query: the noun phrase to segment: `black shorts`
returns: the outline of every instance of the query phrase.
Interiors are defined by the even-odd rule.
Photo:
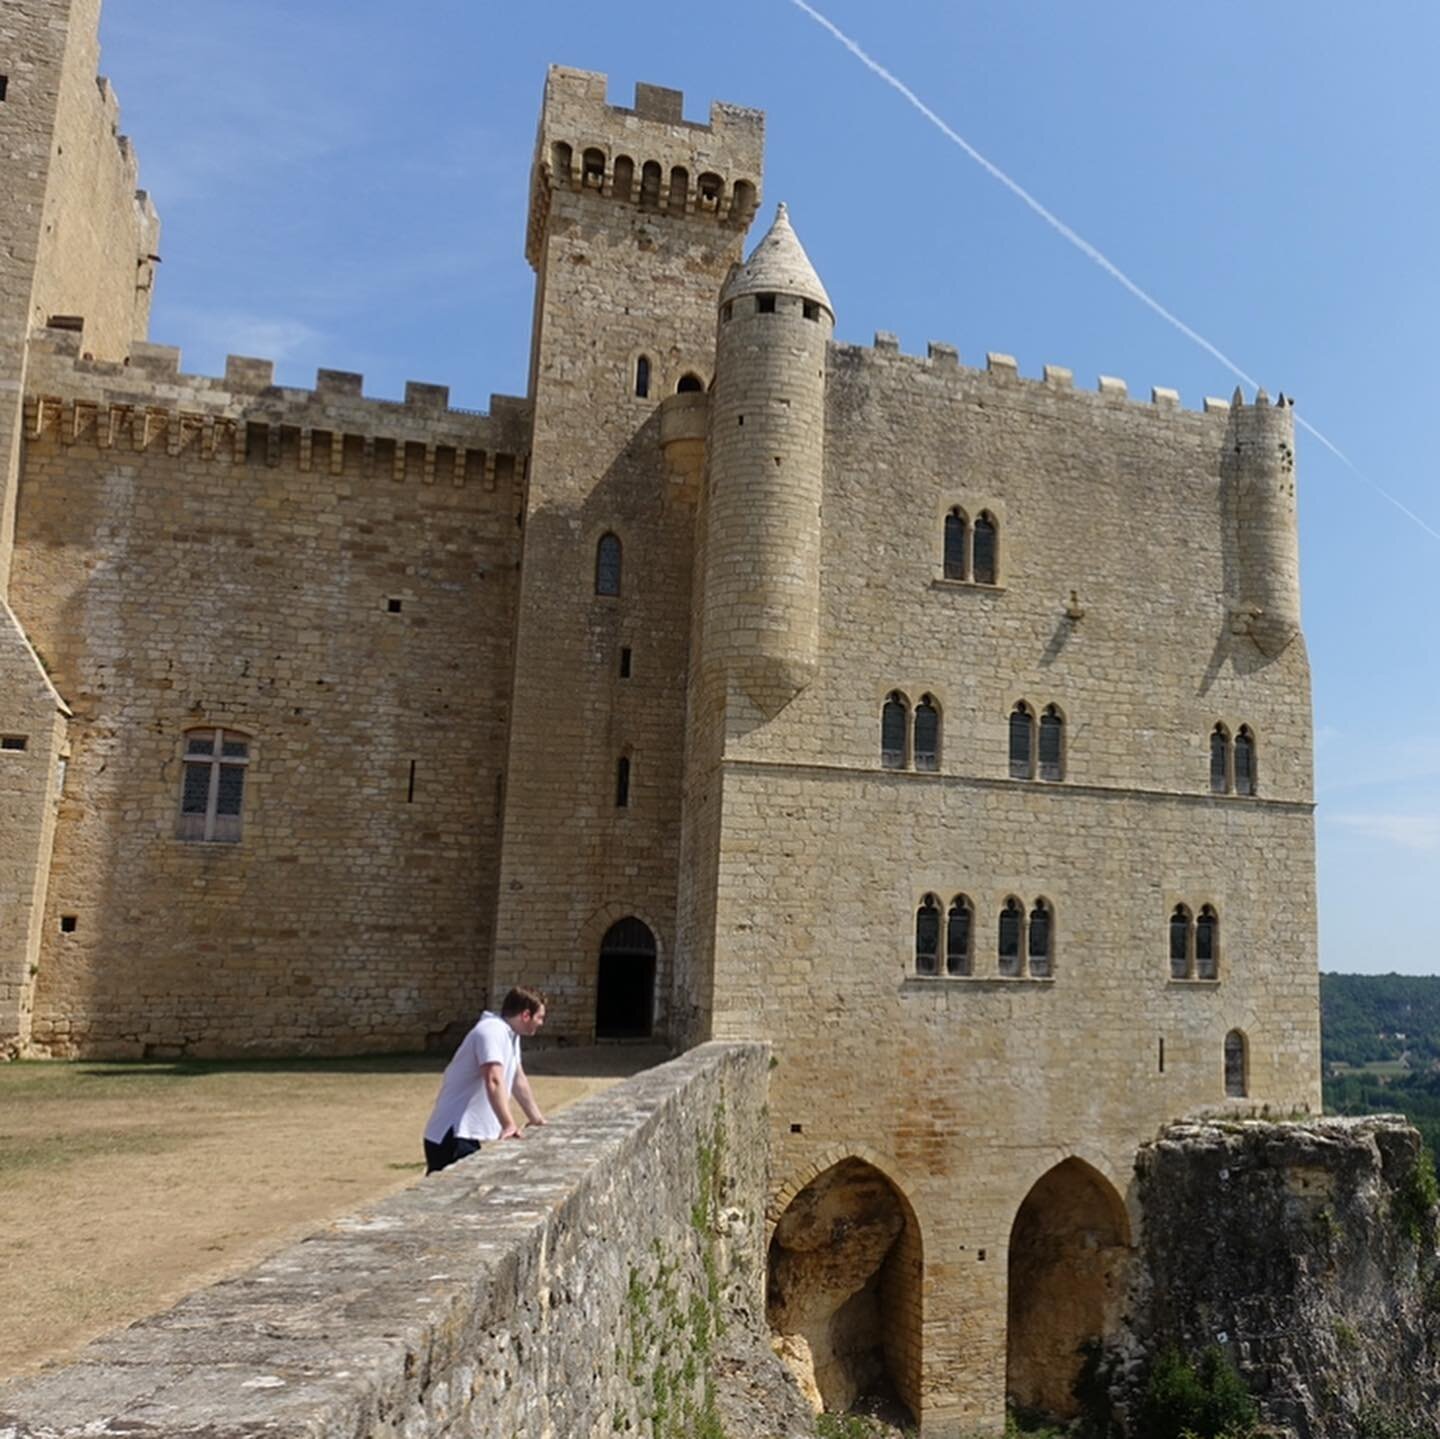
[[[428,1174],[440,1171],[459,1160],[478,1151],[482,1147],[479,1140],[457,1137],[451,1127],[439,1143],[427,1139],[423,1141]]]

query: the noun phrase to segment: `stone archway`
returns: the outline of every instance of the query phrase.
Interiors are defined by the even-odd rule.
[[[923,1257],[918,1223],[907,1200],[882,1172],[862,1159],[850,1156],[816,1175],[796,1194],[776,1224],[768,1251],[767,1315],[780,1355],[795,1373],[817,1410],[842,1414],[862,1398],[894,1402],[917,1409]]]
[[[653,1034],[655,999],[657,944],[653,933],[643,921],[633,916],[628,916],[610,925],[601,943],[597,979],[595,1031],[596,1039],[629,1039],[648,1038]]]
[[[1080,1410],[1073,1389],[1083,1367],[1087,1343],[1102,1339],[1113,1327],[1123,1293],[1125,1264],[1129,1251],[1129,1226],[1124,1204],[1108,1180],[1085,1162],[1072,1157],[1053,1167],[1036,1182],[1021,1205],[1012,1228],[1009,1247],[1007,1393],[1016,1408],[1059,1420],[1073,1419]]]

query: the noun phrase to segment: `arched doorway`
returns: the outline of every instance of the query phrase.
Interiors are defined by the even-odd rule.
[[[1104,1176],[1083,1161],[1071,1158],[1052,1168],[1036,1182],[1021,1205],[1011,1231],[1009,1251],[1007,1393],[1017,1410],[1059,1420],[1074,1418],[1080,1409],[1073,1390],[1084,1364],[1087,1344],[1102,1339],[1112,1328],[1122,1299],[1129,1244],[1128,1216],[1118,1194]]]
[[[910,1205],[882,1172],[861,1159],[848,1157],[816,1176],[794,1197],[777,1224],[769,1247],[767,1271],[767,1317],[780,1353],[813,1403],[831,1413],[845,1413],[863,1402],[866,1408],[902,1406],[912,1418],[918,1414],[923,1260],[919,1227]]]
[[[630,916],[616,922],[607,931],[601,943],[598,968],[595,1035],[597,1039],[649,1038],[653,1031],[657,945],[653,933],[643,921]]]

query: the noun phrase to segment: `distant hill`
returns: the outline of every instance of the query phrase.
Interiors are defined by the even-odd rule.
[[[1381,975],[1321,974],[1322,1056],[1327,1069],[1338,1063],[1356,1066],[1379,1062],[1407,1060],[1410,1069],[1424,1069],[1440,1061],[1440,977],[1391,974]]]
[[[1419,1128],[1432,1152],[1440,1152],[1440,976],[1321,974],[1323,1082],[1324,1107],[1327,1113],[1356,1115],[1380,1112],[1402,1112]]]

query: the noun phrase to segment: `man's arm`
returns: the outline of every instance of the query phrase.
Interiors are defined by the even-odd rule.
[[[513,1092],[530,1124],[540,1126],[546,1125],[547,1121],[537,1104],[522,1065],[517,1069],[513,1087]]]
[[[492,1062],[482,1065],[482,1080],[488,1102],[501,1126],[500,1139],[521,1137],[521,1132],[512,1117],[504,1084],[503,1064]]]

